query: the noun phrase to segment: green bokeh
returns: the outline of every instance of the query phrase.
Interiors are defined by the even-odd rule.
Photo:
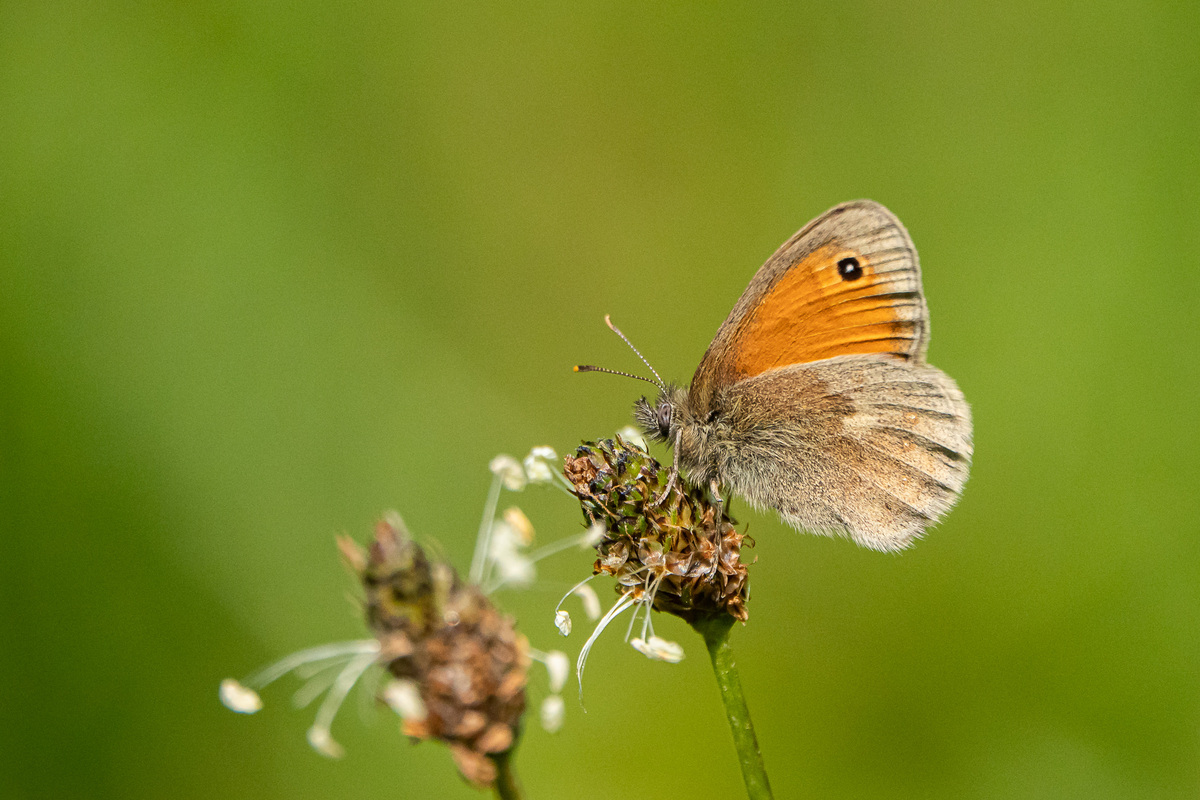
[[[547,443],[563,451],[624,424],[638,385],[568,370],[577,361],[638,366],[600,321],[609,312],[663,373],[684,380],[757,265],[805,221],[838,201],[870,196],[903,218],[920,249],[934,326],[930,360],[956,378],[975,408],[976,464],[961,505],[926,541],[898,558],[792,532],[769,515],[742,513],[758,543],[750,623],[734,639],[777,797],[1190,798],[1200,793],[1200,147],[1200,14],[1195,3],[837,3],[793,5],[254,3],[227,1],[104,8],[98,4],[0,3],[0,598],[0,795],[17,798],[471,797],[440,746],[409,747],[387,715],[344,712],[334,729],[349,755],[329,763],[304,744],[310,713],[290,710],[281,685],[257,718],[234,717],[216,703],[216,683],[297,647],[363,635],[332,543],[335,531],[366,538],[376,514],[391,507],[466,566],[495,454]],[[682,665],[654,664],[607,636],[590,660],[586,715],[572,701],[560,735],[529,729],[517,762],[531,797],[738,797],[741,782],[699,638],[669,619],[660,628],[689,648]],[[560,647],[549,613],[560,589],[589,571],[584,555],[547,563],[538,591],[500,595],[537,647]],[[548,540],[578,529],[578,514],[562,497],[531,491],[518,499]]]

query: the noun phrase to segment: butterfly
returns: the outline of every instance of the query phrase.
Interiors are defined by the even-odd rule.
[[[708,485],[719,500],[729,490],[758,508],[774,508],[788,525],[814,533],[846,536],[864,547],[887,552],[903,549],[949,511],[959,497],[969,473],[973,451],[971,411],[960,390],[948,375],[925,362],[930,327],[916,250],[900,220],[879,203],[863,200],[840,204],[804,226],[759,269],[704,354],[688,388],[665,383],[651,367],[660,391],[653,405],[644,396],[634,404],[634,418],[647,435],[674,447],[673,482],[681,467],[694,482]],[[581,365],[580,371],[608,371]]]

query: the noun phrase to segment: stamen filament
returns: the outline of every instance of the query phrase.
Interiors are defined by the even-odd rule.
[[[646,641],[648,629],[652,636],[653,630],[651,618],[651,612],[655,596],[665,576],[665,572],[651,581],[644,598],[644,602],[646,607],[646,612],[642,632],[642,639]]]
[[[569,597],[579,589],[586,585],[602,573],[597,573],[585,578],[574,586],[564,594],[556,606],[554,610],[556,614],[567,599]]]
[[[545,545],[529,554],[528,559],[535,563],[547,557],[579,545],[589,539],[591,535],[590,529],[581,533],[550,544]]]
[[[305,708],[314,700],[330,688],[349,658],[346,662],[334,662],[326,665],[306,681],[293,695],[292,701],[294,706],[299,709]]]
[[[389,673],[384,669],[368,671],[360,684],[359,700],[357,706],[358,717],[361,722],[366,723],[371,719],[371,713],[379,697],[378,689],[382,676]]]
[[[476,585],[483,586],[484,568],[488,560],[487,557],[490,546],[491,535],[502,482],[500,474],[495,474],[490,488],[477,538],[476,547],[473,556],[469,575],[470,581]]]
[[[377,639],[365,639],[323,645],[295,652],[265,667],[245,680],[244,685],[256,689],[263,688],[284,675],[301,666],[315,662],[360,654],[369,654],[373,657],[378,654],[380,647]]]
[[[555,486],[574,498],[576,498],[574,486],[562,473],[555,469],[553,473],[556,479],[554,483]]]
[[[349,692],[362,674],[375,663],[377,652],[361,654],[350,661],[334,680],[329,692],[318,711],[310,732],[317,731],[323,732],[331,747],[322,754],[330,755],[337,752],[336,743],[327,737],[333,720]]]
[[[627,644],[628,642],[642,605],[641,601],[638,601],[638,606],[635,608],[627,629],[624,640]]]
[[[608,624],[620,614],[636,603],[631,592],[623,595],[599,622],[591,635],[582,648],[577,661],[576,670],[580,699],[582,704],[582,676],[590,649]]]

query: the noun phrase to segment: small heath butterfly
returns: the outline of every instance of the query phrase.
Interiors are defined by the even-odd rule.
[[[862,546],[881,551],[904,549],[953,507],[968,476],[973,450],[971,412],[954,380],[925,361],[930,328],[916,251],[907,231],[893,214],[878,203],[862,200],[839,205],[809,223],[790,239],[758,270],[703,356],[688,389],[664,383],[651,366],[660,392],[653,406],[643,397],[634,404],[634,417],[647,435],[674,446],[673,481],[681,465],[695,482],[708,483],[716,497],[725,489],[740,495],[757,508],[773,508],[791,526],[820,534],[848,536]],[[582,365],[577,371],[613,371]]]

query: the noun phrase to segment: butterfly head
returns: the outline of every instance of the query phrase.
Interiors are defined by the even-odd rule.
[[[674,440],[682,419],[686,413],[687,391],[670,383],[661,390],[653,406],[644,396],[635,402],[633,411],[637,424],[646,435],[657,441],[670,442]]]

